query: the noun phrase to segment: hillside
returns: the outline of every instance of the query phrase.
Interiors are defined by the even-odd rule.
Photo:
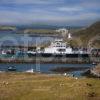
[[[16,30],[16,27],[14,26],[0,26],[0,31],[12,31]]]
[[[88,27],[88,28],[80,30],[74,34],[76,35],[74,36],[80,37],[80,38],[82,41],[84,45],[88,45],[87,44],[89,41],[90,40],[96,37],[97,35],[97,37],[100,36],[100,21],[99,21],[95,23]],[[96,40],[97,41],[94,41],[96,45],[100,46],[98,45],[100,45],[100,41]]]

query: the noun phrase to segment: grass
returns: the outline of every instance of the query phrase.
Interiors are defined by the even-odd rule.
[[[70,77],[61,76],[53,75],[36,74],[22,73],[0,73],[0,100],[100,100],[100,81],[99,79],[89,78],[81,78],[77,79]]]

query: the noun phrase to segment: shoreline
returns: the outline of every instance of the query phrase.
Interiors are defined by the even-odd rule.
[[[92,64],[92,62],[80,62],[76,61],[72,62],[70,61],[66,62],[63,62],[59,61],[61,62],[55,61],[45,61],[47,62],[41,61],[0,61],[0,64],[6,63],[4,64],[10,63],[15,64],[13,63],[18,64],[30,64],[28,63],[35,64]]]

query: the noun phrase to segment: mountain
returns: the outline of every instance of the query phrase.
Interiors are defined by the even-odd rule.
[[[100,45],[100,37],[99,39],[100,35],[100,21],[97,22],[86,28],[82,29],[78,31],[74,34],[76,37],[80,37],[81,40],[85,46],[90,42],[88,41],[94,40],[95,44],[94,42],[95,45]],[[94,39],[95,38],[97,39]]]

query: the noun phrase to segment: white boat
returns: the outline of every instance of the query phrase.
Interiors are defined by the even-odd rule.
[[[24,72],[30,73],[33,73],[35,71],[32,69],[30,69]]]
[[[52,43],[51,41],[51,45],[45,48],[44,49],[44,50],[39,49],[41,48],[37,49],[36,48],[36,52],[32,51],[29,51],[27,52],[29,56],[38,56],[49,57],[53,55],[60,56],[65,55],[67,57],[77,57],[81,56],[88,57],[88,53],[81,49],[74,50],[68,43],[63,41],[63,39],[55,39]]]

